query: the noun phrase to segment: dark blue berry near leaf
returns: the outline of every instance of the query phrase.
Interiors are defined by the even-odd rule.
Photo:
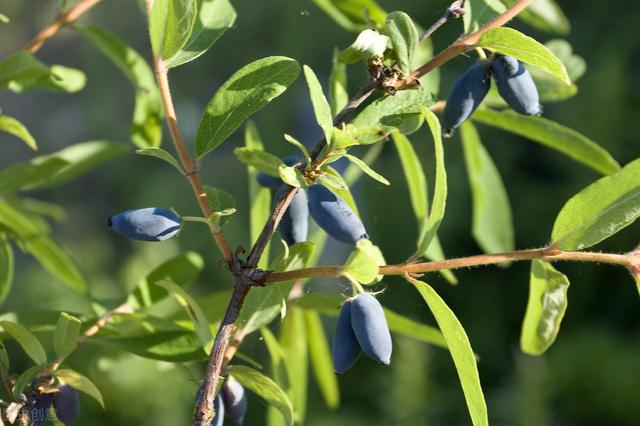
[[[490,88],[490,78],[487,68],[487,64],[482,61],[478,61],[464,72],[455,82],[448,96],[444,112],[443,125],[445,136],[450,136],[462,123],[468,119],[477,108],[486,96]]]
[[[80,403],[78,394],[75,389],[67,385],[62,385],[54,395],[53,398],[53,404],[57,418],[66,426],[73,425],[79,413]]]
[[[108,226],[118,233],[132,239],[142,241],[162,241],[170,238],[174,236],[180,231],[182,224],[182,219],[172,211],[167,209],[150,207],[152,208],[132,209],[117,214],[109,218],[107,222]]]
[[[309,207],[309,211],[315,222],[329,235],[337,240],[347,244],[354,244],[360,240],[369,238],[362,222],[344,199],[337,195],[327,188],[320,184],[316,184],[308,187]]]
[[[336,327],[332,350],[332,357],[335,374],[342,374],[349,370],[354,365],[361,353],[361,349],[353,330],[351,323],[351,301],[346,301],[342,306]]]
[[[520,114],[529,115],[540,115],[542,111],[539,99],[539,95],[534,80],[528,71],[521,62],[512,57],[504,55],[496,55],[491,64],[491,71],[496,83],[497,88],[500,95],[510,107]]]
[[[368,357],[381,364],[385,365],[389,365],[391,361],[392,347],[392,342],[390,333],[383,308],[375,297],[370,294],[366,293],[356,297],[352,302],[351,313],[351,324],[355,335],[362,349]]]

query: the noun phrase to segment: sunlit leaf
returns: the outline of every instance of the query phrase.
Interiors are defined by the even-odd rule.
[[[61,312],[57,322],[53,337],[53,346],[57,357],[62,358],[66,356],[75,349],[80,332],[81,322],[78,318],[64,312]]]
[[[532,355],[542,355],[552,344],[556,338],[567,307],[567,291],[570,284],[568,278],[548,263],[540,260],[532,260],[529,288],[529,297],[526,311],[522,326],[520,345],[523,352]]]
[[[185,46],[189,40],[195,24],[198,13],[198,2],[195,0],[154,0],[149,20],[149,30],[153,53],[163,59],[168,60],[179,53]]]
[[[39,365],[46,363],[47,359],[46,353],[42,345],[34,334],[33,334],[26,328],[20,324],[8,321],[0,321],[0,327],[18,343],[29,357]]]
[[[28,146],[34,150],[37,150],[37,145],[35,140],[31,134],[25,126],[17,120],[11,117],[4,115],[0,115],[0,131],[4,132],[9,133],[17,137],[27,144]]]
[[[85,393],[94,398],[104,409],[104,401],[101,393],[94,383],[86,377],[72,370],[66,369],[60,369],[55,372],[55,376],[61,381],[77,390]]]
[[[309,354],[310,359],[316,381],[320,389],[327,407],[331,408],[335,408],[339,405],[340,399],[339,389],[335,373],[334,372],[330,349],[320,316],[316,312],[307,310],[304,313]]]

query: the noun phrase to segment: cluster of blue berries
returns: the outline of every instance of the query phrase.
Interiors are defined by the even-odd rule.
[[[519,113],[527,115],[540,115],[542,111],[536,86],[530,74],[521,62],[514,58],[506,55],[497,54],[489,61],[478,61],[468,69],[456,80],[448,97],[443,119],[444,134],[448,136],[465,121],[470,117],[484,99],[490,89],[491,77],[495,80],[499,94],[509,106]]]
[[[279,225],[278,230],[282,238],[290,245],[306,241],[308,234],[308,220],[309,214],[319,226],[329,235],[335,239],[347,244],[354,244],[360,240],[369,238],[362,222],[345,200],[321,184],[314,184],[305,190],[299,189],[285,213]],[[286,187],[278,177],[269,176],[261,172],[256,177],[258,182],[263,186],[277,190],[273,200],[278,200]],[[295,155],[283,159],[284,164],[293,165],[296,161]]]
[[[332,353],[335,374],[343,374],[353,366],[358,359],[362,350],[370,358],[383,365],[387,366],[391,363],[392,345],[391,336],[382,306],[372,294],[364,293],[346,301],[342,307],[336,327],[336,331],[333,344]]]

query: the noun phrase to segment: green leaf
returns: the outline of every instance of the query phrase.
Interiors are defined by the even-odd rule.
[[[85,37],[108,57],[123,73],[132,84],[136,91],[134,112],[130,131],[133,143],[141,148],[160,146],[162,137],[162,124],[163,110],[160,96],[153,72],[144,58],[120,39],[114,35],[100,28],[99,27],[74,27]]]
[[[285,165],[280,158],[263,150],[254,148],[242,147],[234,149],[234,154],[239,161],[253,167],[257,170],[272,176],[278,176],[278,170],[280,166],[285,166]]]
[[[366,29],[360,33],[354,42],[348,47],[340,52],[338,57],[341,62],[348,64],[352,64],[362,60],[367,60],[375,58],[383,57],[385,51],[390,43],[389,38],[385,35],[379,33],[375,30],[371,29]]]
[[[213,213],[211,220],[216,224],[220,225],[224,225],[230,220],[230,216],[236,212],[236,205],[235,200],[231,194],[221,189],[205,185],[204,188],[207,195],[208,201]]]
[[[333,19],[339,25],[349,31],[357,31],[369,28],[373,25],[383,26],[387,13],[373,0],[313,0],[313,2]]]
[[[396,132],[392,134],[392,138],[400,158],[408,189],[411,201],[412,208],[417,221],[418,228],[416,245],[416,249],[419,249],[420,239],[420,230],[426,226],[428,214],[428,190],[426,177],[420,161],[410,141],[401,133]],[[424,254],[427,258],[438,261],[446,259],[437,235]],[[452,284],[457,284],[457,280],[454,274],[449,270],[442,270],[440,272],[446,280]]]
[[[10,364],[8,353],[4,344],[1,340],[0,343],[0,368],[4,369],[5,370],[9,370]]]
[[[254,167],[248,166],[249,197],[250,205],[250,240],[252,245],[256,242],[261,232],[271,213],[271,194],[270,190],[259,185],[256,179],[257,171]],[[257,129],[253,122],[248,121],[245,131],[245,147],[250,149],[263,150],[263,144]],[[266,269],[269,257],[270,246],[267,245],[258,265],[259,268]]]
[[[530,3],[526,9],[519,13],[517,17],[538,30],[564,35],[570,33],[570,23],[568,19],[554,0],[535,0]],[[508,5],[515,3],[515,0],[502,0]]]
[[[4,236],[0,235],[0,304],[5,302],[11,290],[14,273],[14,257],[13,250],[8,240]]]
[[[338,60],[339,50],[334,48],[333,55],[332,70],[331,70],[329,87],[331,106],[331,112],[334,117],[349,103],[349,95],[347,89],[347,78],[346,65]]]
[[[472,218],[472,234],[475,240],[485,253],[505,252],[514,250],[515,241],[511,209],[507,193],[499,173],[489,154],[481,143],[479,135],[472,123],[468,122],[463,124],[461,131],[465,162],[468,174],[473,203]]]
[[[288,386],[290,379],[284,363],[284,355],[277,339],[269,329],[263,326],[260,330],[266,347],[269,353],[271,368],[271,374],[275,383],[282,388]],[[284,424],[284,418],[277,409],[272,406],[267,406],[266,423],[269,426],[280,426]]]
[[[78,318],[61,311],[53,336],[53,345],[57,358],[64,358],[76,348],[78,338],[80,334],[81,322]]]
[[[149,331],[141,335],[121,337],[104,337],[92,338],[93,342],[113,347],[146,358],[170,362],[185,362],[206,360],[207,355],[203,349],[200,339],[196,333],[185,329],[173,330]]]
[[[376,172],[372,169],[363,161],[357,157],[350,154],[345,154],[345,157],[350,161],[355,164],[366,174],[375,180],[385,185],[390,185],[390,182],[383,176]]]
[[[387,308],[384,308],[385,316],[387,320],[389,328],[392,332],[406,336],[441,348],[448,349],[446,341],[441,332],[436,328],[413,320],[403,316]]]
[[[570,283],[567,277],[556,269],[549,263],[538,260],[533,260],[531,266],[531,272],[529,290],[529,297],[526,311],[522,326],[520,345],[523,352],[532,355],[541,355],[552,345],[558,334],[561,322],[567,309],[567,291]]]
[[[428,219],[426,224],[421,231],[418,255],[423,255],[427,250],[430,244],[436,236],[439,227],[444,216],[446,204],[447,192],[447,176],[445,166],[441,127],[438,119],[433,112],[423,106],[422,112],[429,127],[434,142],[435,160],[435,180],[433,201],[433,205]]]
[[[323,92],[322,87],[317,77],[311,68],[304,64],[303,68],[309,91],[310,97],[313,107],[316,120],[322,130],[328,145],[331,146],[332,141],[333,123],[331,108]]]
[[[435,103],[431,94],[422,89],[415,90],[406,90],[400,91],[393,96],[387,95],[375,100],[360,112],[353,121],[353,125],[360,127],[372,125],[381,125],[389,133],[396,129],[400,124],[397,119],[390,123],[383,118],[398,114],[402,112],[410,112],[412,115],[420,112],[420,106],[430,107]]]
[[[334,128],[334,148],[346,148],[358,145],[369,145],[383,140],[387,135],[388,128],[377,124],[361,126],[350,124],[348,124],[339,128]],[[339,152],[334,152],[334,154],[343,155]]]
[[[23,326],[17,323],[9,321],[0,321],[0,327],[18,343],[29,357],[39,365],[45,364],[47,361],[47,355],[42,345],[39,341],[36,336]]]
[[[218,90],[207,106],[200,123],[196,138],[196,156],[201,157],[216,148],[229,136],[250,116],[285,91],[288,86],[296,79],[300,71],[300,66],[295,60],[280,56],[273,56],[258,60],[245,66],[231,76]]]
[[[228,28],[232,27],[235,22],[237,14],[229,0],[197,0],[197,6],[198,10],[197,15],[193,29],[185,46],[173,56],[165,61],[167,67],[172,68],[194,60],[206,52]]]
[[[161,148],[157,147],[149,147],[136,150],[135,153],[146,156],[154,157],[164,161],[171,165],[181,172],[183,172],[183,170],[177,159],[173,155],[167,151]]]
[[[10,19],[4,14],[0,13],[0,22],[6,24],[10,22]]]
[[[470,415],[474,426],[488,425],[488,417],[486,404],[480,382],[475,356],[466,333],[463,327],[453,312],[431,286],[421,281],[413,281],[415,286],[429,307],[437,322],[448,346],[461,382]]]
[[[55,372],[55,376],[62,382],[74,388],[87,394],[99,402],[104,410],[104,400],[99,390],[91,380],[75,371],[67,369],[60,369]]]
[[[342,271],[343,273],[347,273],[357,280],[360,284],[370,284],[374,283],[378,275],[379,268],[378,261],[370,256],[366,251],[359,248],[356,248],[350,255],[346,261]]]
[[[238,324],[242,326],[245,333],[249,333],[258,329],[268,324],[276,318],[281,312],[281,307],[285,302],[292,287],[294,281],[289,281],[265,287],[255,287],[248,295],[238,320]],[[308,264],[309,260],[313,254],[315,247],[312,243],[305,242],[295,244],[289,247],[288,256],[276,260],[270,269],[280,272],[303,268]]]
[[[56,158],[40,159],[37,158],[27,163],[17,163],[0,170],[0,192],[9,192],[18,189],[25,189],[40,184],[46,183],[50,177],[54,175],[60,170],[67,166],[67,162],[61,159]]]
[[[195,0],[155,0],[150,14],[149,29],[153,53],[163,59],[168,60],[179,53],[185,46],[189,40],[195,24],[198,13],[198,2]]]
[[[25,126],[17,120],[11,117],[4,115],[0,115],[0,131],[6,132],[11,134],[17,137],[23,141],[31,148],[34,150],[37,150],[37,145],[35,140],[31,134]]]
[[[230,374],[245,387],[259,396],[269,404],[277,408],[285,418],[288,425],[293,425],[293,409],[290,400],[281,388],[273,381],[252,368],[240,365],[233,365],[228,368]]]
[[[49,69],[41,62],[30,53],[26,51],[19,51],[4,57],[0,63],[0,89],[6,88],[11,82],[22,81],[41,77],[49,75]]]
[[[325,402],[328,408],[334,409],[338,407],[340,402],[340,395],[337,380],[333,368],[330,348],[322,323],[321,319],[317,312],[305,310],[304,314],[309,355],[315,378],[320,389]]]
[[[464,3],[465,14],[463,15],[464,29],[465,33],[475,32],[483,26],[491,21],[501,14],[507,9],[501,1],[497,0],[466,0]]]
[[[59,65],[51,65],[49,74],[33,78],[21,80],[11,81],[8,85],[8,89],[17,93],[23,93],[33,91],[49,91],[55,93],[75,93],[80,91],[85,87],[86,81],[86,75],[80,70]]]
[[[414,58],[415,51],[418,45],[418,32],[411,18],[405,12],[391,12],[386,19],[385,32],[389,37],[391,45],[398,60],[398,65],[404,72],[409,72],[413,70],[412,66]]]
[[[37,365],[29,368],[23,371],[15,380],[12,391],[14,401],[15,400],[20,400],[23,392],[36,376],[42,372],[46,367],[45,365]]]
[[[308,357],[309,359],[304,313],[303,309],[293,306],[289,311],[281,326],[279,342],[282,348],[286,367],[290,379],[287,393],[292,403],[294,411],[294,420],[296,424],[304,424],[307,403],[308,385]]]
[[[604,149],[588,138],[574,130],[542,117],[534,117],[524,116],[511,111],[477,110],[472,117],[472,120],[485,124],[519,135],[558,151],[579,162],[605,175],[614,173],[621,168],[614,158]]]
[[[308,186],[300,169],[296,167],[292,166],[287,166],[283,164],[278,169],[278,175],[282,180],[285,183],[291,186],[302,188]]]
[[[330,189],[337,195],[344,199],[357,216],[360,217],[359,211],[356,203],[347,184],[339,172],[338,172],[330,166],[325,169],[325,175],[321,176],[321,182]]]
[[[570,86],[571,82],[564,64],[549,49],[534,39],[523,34],[514,29],[503,27],[492,29],[484,33],[477,42],[476,46],[511,56],[521,61],[535,66],[564,82],[566,84]]]
[[[65,251],[59,244],[45,236],[38,236],[22,241],[24,250],[33,256],[45,269],[65,283],[67,286],[78,293],[83,294],[87,292],[87,284],[83,276],[75,264]]]
[[[166,291],[155,285],[158,281],[167,280],[177,284],[183,288],[195,280],[204,267],[204,261],[198,253],[194,252],[187,252],[168,260],[153,269],[145,278],[141,279],[135,289],[129,296],[127,303],[131,304],[134,309],[148,307],[169,296]]]
[[[292,136],[287,134],[284,134],[284,136],[285,140],[296,147],[301,151],[305,158],[306,162],[306,164],[311,164],[312,160],[308,151],[306,147],[302,143]]]
[[[52,175],[48,176],[42,181],[28,185],[27,189],[36,189],[47,188],[65,183],[95,168],[104,163],[129,153],[131,149],[126,145],[104,140],[96,140],[76,144],[69,146],[51,154],[35,158],[30,162],[37,165],[50,160],[59,160],[64,162],[65,166],[56,170]]]
[[[193,324],[202,344],[205,349],[205,351],[209,349],[213,337],[211,333],[207,319],[199,305],[183,288],[169,280],[159,280],[155,284],[166,289],[186,310]]]
[[[592,246],[603,240],[608,238],[634,222],[640,215],[640,158],[627,165],[615,174],[599,179],[572,197],[563,207],[556,219],[551,237],[554,247],[563,250],[584,249]]]

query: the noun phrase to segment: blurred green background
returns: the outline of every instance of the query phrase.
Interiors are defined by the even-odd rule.
[[[518,340],[528,292],[528,264],[457,271],[460,285],[452,288],[437,275],[427,277],[458,315],[479,358],[480,375],[493,425],[640,425],[640,303],[635,285],[624,269],[601,265],[563,264],[558,267],[571,278],[570,303],[557,342],[544,356],[536,358],[520,354]],[[55,238],[64,243],[89,280],[91,295],[101,301],[122,298],[153,266],[184,250],[201,252],[208,266],[191,293],[197,295],[230,288],[231,280],[216,266],[219,255],[198,224],[187,226],[180,238],[159,245],[130,242],[108,231],[105,222],[108,215],[130,208],[150,206],[176,207],[182,214],[198,214],[191,190],[181,176],[161,162],[131,154],[68,184],[31,195],[63,205],[69,216],[54,228]],[[640,156],[640,108],[640,34],[637,30],[640,2],[578,2],[559,1],[573,26],[567,39],[589,65],[577,96],[563,103],[545,105],[545,115],[590,136],[624,164]],[[170,73],[176,107],[186,139],[192,141],[202,110],[218,86],[237,68],[258,58],[278,54],[289,56],[311,66],[326,85],[334,46],[346,47],[354,35],[341,29],[309,0],[236,1],[237,22],[205,56]],[[384,369],[363,358],[352,371],[340,378],[343,405],[336,411],[326,409],[311,378],[307,425],[464,425],[470,422],[456,373],[448,352],[396,336],[392,367]],[[40,145],[40,153],[48,153],[77,142],[103,138],[128,143],[134,91],[119,71],[74,30],[65,30],[44,46],[37,56],[46,63],[58,63],[83,69],[89,78],[85,90],[73,95],[0,93],[0,109],[26,124]],[[188,425],[197,382],[180,366],[148,360],[92,345],[74,353],[68,362],[93,379],[104,394],[107,410],[83,395],[80,424]],[[570,196],[599,177],[596,173],[544,147],[481,125],[481,138],[499,167],[512,203],[518,248],[538,247],[547,243],[556,213]],[[389,264],[404,260],[414,247],[416,230],[402,171],[393,147],[388,143],[375,167],[393,183],[389,188],[364,178],[353,189],[370,236],[385,252]],[[291,151],[280,135],[285,131],[311,144],[319,135],[302,78],[283,95],[254,117],[269,151],[282,155]],[[449,257],[477,254],[480,250],[470,236],[471,202],[460,142],[456,136],[445,143],[450,190],[446,216],[439,235]],[[65,289],[28,257],[18,257],[16,282],[2,313],[36,307],[89,313],[87,301]],[[245,167],[236,161],[232,150],[244,142],[239,131],[201,165],[204,182],[234,193],[239,210],[226,228],[231,242],[249,247],[247,180]],[[12,22],[0,26],[0,57],[19,49],[54,18],[57,0],[2,0],[0,9]],[[133,0],[106,0],[82,18],[82,22],[102,26],[123,38],[146,57],[150,56],[144,16]],[[382,303],[419,321],[435,323],[414,291],[400,279],[386,279]],[[425,28],[442,14],[449,1],[379,0],[386,10],[404,10]],[[0,133],[0,168],[33,157],[30,149]],[[619,253],[634,248],[640,241],[640,223],[595,248]],[[442,96],[471,59],[460,57],[442,68]],[[462,32],[461,22],[452,22],[433,36],[436,49],[442,49]],[[425,131],[411,137],[431,176],[432,159]],[[256,338],[249,338],[241,351],[268,365],[264,344]],[[251,394],[248,425],[263,425],[265,406]],[[322,262],[343,262],[348,248],[331,242]],[[353,94],[365,77],[363,65],[350,68],[350,90]],[[30,366],[16,345],[9,345],[14,368]],[[312,284],[319,291],[343,291],[344,284],[326,280]],[[515,21],[513,25],[543,42],[551,38]],[[333,322],[325,321],[331,336]],[[165,132],[164,147],[171,146]]]

